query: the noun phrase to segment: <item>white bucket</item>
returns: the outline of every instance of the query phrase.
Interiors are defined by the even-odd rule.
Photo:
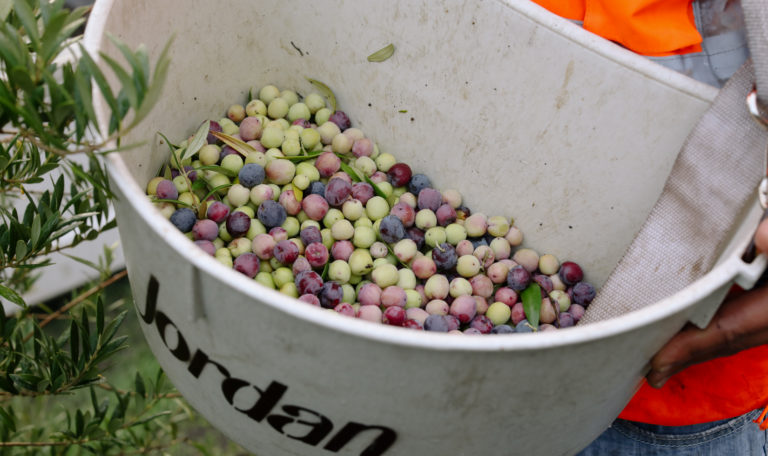
[[[260,455],[348,454],[377,455],[574,454],[603,431],[632,396],[653,353],[689,319],[704,323],[734,281],[750,287],[763,267],[762,260],[749,266],[738,258],[758,221],[757,205],[747,216],[715,269],[688,288],[640,311],[605,322],[549,333],[469,337],[411,331],[358,321],[305,305],[231,271],[195,247],[153,208],[142,190],[167,157],[167,148],[154,136],[157,131],[176,139],[190,135],[203,119],[220,117],[232,102],[245,102],[249,88],[271,83],[306,94],[312,89],[305,77],[321,80],[335,90],[341,109],[385,150],[430,176],[438,188],[458,187],[473,211],[514,216],[530,247],[582,263],[591,282],[602,284],[647,216],[688,132],[716,94],[716,90],[660,67],[600,39],[526,1],[369,1],[317,0],[310,2],[151,0],[104,0],[96,2],[87,31],[87,46],[119,55],[103,35],[106,30],[134,46],[144,42],[153,57],[175,32],[169,83],[151,117],[125,141],[149,140],[148,146],[109,158],[128,270],[146,338],[167,374],[192,405],[232,439]],[[368,63],[366,56],[389,43],[395,43],[395,56],[381,63]]]

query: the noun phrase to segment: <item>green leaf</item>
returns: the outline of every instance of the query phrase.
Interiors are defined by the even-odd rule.
[[[230,187],[234,184],[223,184],[221,185],[211,189],[208,194],[206,194],[202,201],[207,201],[209,197],[213,196],[215,194],[220,190],[222,190]]]
[[[146,45],[142,43],[137,48],[134,54],[137,62],[137,68],[141,69],[140,73],[143,79],[143,84],[142,86],[146,92],[149,83],[150,73],[150,65],[146,47]]]
[[[192,188],[191,186],[192,191],[193,191],[205,188],[207,185],[204,179],[200,178],[202,179],[196,179],[192,184]]]
[[[372,186],[375,194],[385,199],[387,199],[387,197],[386,193],[377,186],[369,177],[364,175],[363,177],[364,177],[365,182]]]
[[[72,319],[70,326],[70,335],[69,333],[70,341],[70,355],[72,360],[75,365],[77,365],[79,358],[79,350],[80,346],[79,339],[79,329],[77,323],[75,319]]]
[[[145,424],[160,417],[169,415],[173,412],[169,411],[164,411],[139,420],[133,423],[132,423],[130,427],[133,427]]]
[[[328,277],[329,264],[332,262],[328,261],[325,265],[322,272],[321,277],[324,280],[322,281],[326,281]]]
[[[247,157],[249,153],[253,153],[257,152],[256,149],[241,140],[234,137],[221,132],[214,131],[210,131],[211,134],[235,150],[239,153],[244,157]]]
[[[33,351],[35,360],[40,360],[41,342],[44,338],[42,331],[39,325],[35,325],[33,331]]]
[[[59,206],[60,207],[64,192],[64,176],[61,174],[54,185],[54,190],[52,198],[53,206],[56,210]]]
[[[175,33],[167,42],[156,62],[152,81],[142,101],[141,105],[136,111],[131,126],[132,127],[136,125],[144,119],[158,100],[167,79],[167,75],[170,62],[168,55],[171,45],[175,38]]]
[[[128,336],[120,336],[111,341],[103,346],[100,350],[98,355],[94,361],[98,363],[104,360],[116,352],[128,348],[127,344]]]
[[[162,133],[158,131],[157,134],[162,137],[162,138],[168,146],[170,150],[172,154],[176,148],[177,150],[179,147],[178,145],[174,144]]]
[[[192,207],[192,205],[188,203],[183,202],[179,200],[168,199],[152,198],[151,202],[156,203],[166,202],[185,207]],[[222,187],[228,187],[232,185],[230,184],[227,185]]]
[[[342,161],[340,164],[341,169],[350,176],[350,177],[354,182],[358,182],[362,181],[361,175],[359,174],[357,170],[350,166],[346,164]]]
[[[101,94],[112,112],[117,112],[119,108],[117,100],[109,85],[105,76],[99,67],[92,59],[88,53],[82,45],[80,45],[80,56],[78,65],[81,71],[87,71],[93,78],[99,88]]]
[[[538,328],[541,308],[542,303],[541,290],[539,285],[535,283],[531,283],[521,294],[521,297],[525,314],[528,321],[534,329]]]
[[[78,409],[75,416],[75,435],[79,437],[80,436],[82,435],[84,427],[84,417],[82,411]]]
[[[310,78],[306,78],[309,82],[320,90],[323,95],[327,97],[331,106],[332,111],[336,111],[337,104],[335,95],[331,89],[325,84],[317,80]]]
[[[16,66],[11,68],[8,72],[8,77],[9,81],[15,86],[17,86],[27,92],[32,92],[36,90],[36,85],[34,81],[30,78],[29,69],[25,67],[21,66]]]
[[[39,32],[36,19],[33,11],[26,0],[14,0],[14,12],[19,19],[27,33],[35,48],[39,48]]]
[[[388,59],[393,55],[394,51],[394,45],[390,43],[390,44],[375,52],[369,55],[366,59],[370,62],[382,62]]]
[[[363,181],[371,185],[376,195],[386,199],[387,197],[386,193],[382,190],[367,176],[357,170],[357,169],[345,164],[342,160],[341,165],[341,169],[349,175],[352,180],[356,182]],[[337,154],[341,158],[343,158],[343,155]]]
[[[104,327],[104,307],[103,300],[100,295],[97,301],[96,328],[98,334],[102,334]]]
[[[125,94],[125,96],[130,106],[136,109],[139,105],[139,95],[132,78],[122,66],[115,60],[108,55],[102,52],[99,53],[101,57],[112,70],[120,83],[121,87],[121,93]]]
[[[75,176],[91,184],[96,189],[100,190],[111,197],[112,195],[109,189],[106,188],[103,182],[98,181],[91,173],[85,172],[82,167],[74,163],[71,163],[70,166],[71,171],[75,174]]]
[[[145,384],[141,375],[139,372],[136,372],[134,384],[135,390],[138,395],[142,397],[146,397],[146,393]]]
[[[204,165],[196,168],[197,171],[202,170],[210,170],[224,175],[231,178],[236,177],[238,174],[233,171],[223,167],[216,165]]]
[[[17,261],[19,261],[23,260],[26,256],[28,252],[26,242],[22,241],[24,240],[19,239],[16,244],[15,256]]]
[[[86,76],[79,72],[74,75],[76,85],[75,88],[75,98],[78,103],[81,110],[85,112],[85,118],[89,120],[89,125],[94,125],[99,133],[100,131],[96,121],[97,117],[94,108],[92,97],[92,89]],[[78,135],[79,139],[83,135]]]
[[[108,39],[116,46],[130,66],[134,73],[138,73],[139,79],[143,84],[144,78],[144,69],[138,58],[126,44],[109,32],[106,32]]]
[[[52,163],[42,164],[40,166],[36,171],[36,176],[42,176],[59,167],[60,165],[57,161],[56,163]]]
[[[13,0],[0,0],[0,22],[4,22],[6,19],[11,10],[13,2]]]
[[[89,325],[87,309],[84,307],[81,316],[81,327],[82,331],[80,335],[83,351],[83,356],[89,357],[92,353],[90,339],[90,329]]]
[[[123,311],[116,317],[107,324],[102,335],[102,340],[108,341],[113,337],[117,330],[124,320],[127,314],[127,311]]]
[[[67,11],[59,11],[46,21],[45,28],[41,40],[41,45],[40,56],[46,64],[51,61],[62,49],[61,44],[81,25],[85,22],[85,18],[78,18],[74,15],[70,15]]]
[[[31,235],[30,239],[31,247],[33,249],[37,248],[37,244],[40,239],[41,229],[41,222],[39,214],[35,214],[31,226]]]
[[[2,422],[4,428],[8,429],[13,432],[16,432],[15,416],[14,416],[13,408],[9,407],[7,412],[4,407],[0,407],[0,422]]]
[[[206,120],[198,129],[191,141],[190,140],[187,148],[182,157],[182,162],[187,159],[190,158],[200,150],[207,142],[207,136],[210,129],[210,120]]]
[[[305,161],[310,160],[316,158],[324,152],[315,152],[317,153],[312,153],[305,155],[291,156],[281,157],[281,159],[289,160],[290,161],[296,163]]]
[[[156,392],[159,392],[162,388],[164,384],[165,379],[165,375],[163,370],[160,368],[158,368],[155,380],[155,384],[154,387]]]

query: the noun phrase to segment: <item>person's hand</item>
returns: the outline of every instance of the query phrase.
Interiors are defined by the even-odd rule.
[[[659,388],[673,375],[691,365],[718,357],[730,355],[745,349],[768,343],[768,285],[735,295],[724,302],[708,326],[703,330],[689,325],[671,339],[651,360],[651,369],[646,378],[651,387]],[[759,252],[768,252],[768,219],[760,223],[755,236],[755,243]]]

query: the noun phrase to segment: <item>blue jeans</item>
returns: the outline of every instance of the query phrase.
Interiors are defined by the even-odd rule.
[[[577,456],[768,456],[768,431],[762,431],[757,424],[752,422],[762,411],[757,410],[735,418],[713,422],[686,426],[659,426],[617,419],[610,427]]]

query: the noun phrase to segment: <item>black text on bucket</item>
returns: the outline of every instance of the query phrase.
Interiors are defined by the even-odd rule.
[[[145,310],[137,309],[144,323],[150,326],[154,324],[165,346],[177,360],[187,364],[187,371],[195,378],[199,378],[206,366],[214,366],[221,377],[220,386],[223,399],[236,410],[258,423],[264,421],[277,432],[289,438],[297,440],[311,446],[318,446],[326,437],[331,436],[323,446],[324,450],[335,453],[342,449],[359,434],[370,431],[378,431],[373,441],[360,452],[360,456],[378,456],[383,454],[390,448],[397,438],[396,432],[390,428],[379,425],[367,425],[348,420],[335,434],[331,435],[335,426],[329,418],[306,407],[279,403],[289,388],[286,384],[272,380],[266,388],[262,389],[242,379],[233,377],[227,368],[220,363],[211,359],[199,348],[192,351],[176,325],[164,312],[157,310],[159,283],[155,277],[150,275],[147,289]],[[258,395],[258,399],[249,407],[242,407],[235,403],[235,395],[243,388],[252,388]],[[175,332],[176,342],[174,348],[168,345],[168,336]],[[275,410],[278,405],[281,413]]]

